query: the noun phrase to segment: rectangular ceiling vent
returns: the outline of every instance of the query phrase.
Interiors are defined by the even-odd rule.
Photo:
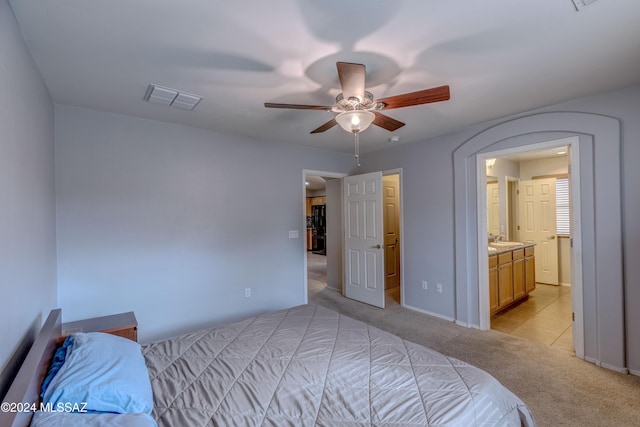
[[[586,7],[591,5],[597,1],[598,0],[572,0],[574,5],[576,9],[576,11],[580,11]]]
[[[193,110],[202,99],[202,97],[195,95],[164,87],[152,84],[149,84],[143,100],[153,103],[170,106],[181,109],[188,110]]]

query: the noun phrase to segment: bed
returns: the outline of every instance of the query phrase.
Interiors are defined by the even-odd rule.
[[[487,373],[470,365],[320,306],[304,305],[249,318],[227,326],[200,331],[141,346],[153,395],[152,415],[158,426],[436,426],[535,426],[535,421],[524,403]],[[41,364],[47,364],[45,353]]]

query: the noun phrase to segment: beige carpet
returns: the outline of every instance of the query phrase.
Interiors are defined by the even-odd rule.
[[[486,370],[527,403],[540,426],[592,426],[597,427],[640,426],[640,377],[616,373],[570,356],[566,352],[494,331],[479,331],[458,326],[452,323],[400,307],[393,297],[388,296],[384,310],[344,298],[341,294],[326,287],[322,280],[322,260],[318,259],[316,263],[309,262],[309,301],[371,324],[409,340],[432,348],[446,355],[457,358]]]

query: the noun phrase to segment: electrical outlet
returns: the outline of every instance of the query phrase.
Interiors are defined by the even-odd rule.
[[[245,288],[245,297],[247,298],[251,297],[251,288]]]
[[[443,291],[442,284],[438,283],[437,282],[436,289],[438,293],[442,293]]]
[[[422,289],[424,290],[428,290],[428,282],[425,280],[423,280],[422,283]]]

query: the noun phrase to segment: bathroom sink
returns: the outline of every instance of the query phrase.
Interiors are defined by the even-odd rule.
[[[499,241],[501,242],[493,242],[489,245],[497,248],[505,248],[521,246],[524,244],[520,242],[517,242]]]
[[[489,246],[488,248],[488,252],[497,252],[497,249],[495,247]]]

